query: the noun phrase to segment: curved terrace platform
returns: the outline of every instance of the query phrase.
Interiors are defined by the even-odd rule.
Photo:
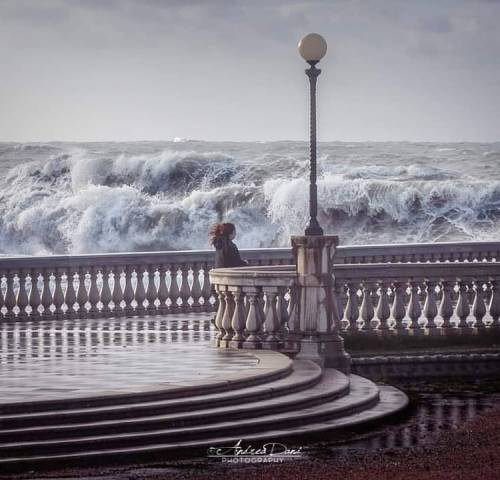
[[[213,252],[165,252],[41,257],[0,257],[0,466],[7,469],[24,469],[32,466],[129,458],[133,455],[152,456],[244,440],[281,439],[343,429],[381,419],[403,409],[409,401],[404,393],[392,387],[379,385],[357,374],[397,372],[401,364],[405,373],[437,371],[434,364],[452,361],[458,374],[466,362],[481,361],[484,372],[498,371],[500,357],[497,352],[409,357],[385,356],[379,352],[388,343],[418,340],[422,345],[443,345],[435,341],[482,337],[498,332],[500,311],[500,242],[352,247],[336,248],[337,237],[293,237],[294,248],[243,251],[249,267],[211,270]],[[351,358],[344,348],[344,338],[348,344],[378,346],[378,354]]]

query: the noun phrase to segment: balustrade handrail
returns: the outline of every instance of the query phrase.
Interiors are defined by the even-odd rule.
[[[294,279],[296,278],[295,267],[292,265],[275,265],[273,266],[239,267],[231,268],[220,268],[211,270],[209,274],[211,283],[213,284],[231,286],[252,286],[257,285],[261,287],[266,286],[289,287],[293,286]]]
[[[334,269],[335,281],[342,281],[356,280],[361,281],[379,281],[386,280],[396,281],[419,280],[423,281],[428,280],[440,281],[452,278],[457,281],[462,280],[487,279],[491,280],[500,279],[500,263],[472,262],[451,262],[449,263],[404,263],[406,264],[390,263],[352,264],[343,264],[335,265]]]
[[[454,242],[391,244],[338,246],[334,262],[339,264],[393,262],[445,261],[468,260],[498,260],[500,256],[500,242]],[[214,250],[185,250],[177,251],[132,252],[35,256],[0,256],[0,270],[4,271],[9,269],[78,266],[114,265],[133,264],[154,265],[159,261],[180,263],[199,262],[213,262]],[[265,264],[267,262],[292,263],[293,259],[291,248],[259,248],[241,250],[242,257],[253,263]]]

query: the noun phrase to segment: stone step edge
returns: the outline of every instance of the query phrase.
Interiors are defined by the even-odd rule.
[[[219,376],[209,378],[187,385],[174,385],[162,388],[150,389],[146,388],[131,392],[121,393],[105,393],[98,396],[76,397],[64,399],[52,399],[36,401],[4,403],[0,404],[0,415],[33,412],[41,412],[55,409],[66,410],[77,407],[84,407],[114,405],[118,402],[122,404],[137,402],[141,399],[170,399],[199,394],[221,392],[237,388],[261,384],[286,376],[291,372],[293,361],[288,357],[278,352],[267,350],[239,350],[243,353],[248,353],[257,357],[259,362],[257,367],[247,369],[227,375],[223,378]]]
[[[0,445],[0,454],[21,449],[50,448],[69,448],[73,447],[81,448],[82,444],[89,443],[123,442],[132,440],[136,441],[142,438],[151,441],[154,437],[182,435],[192,437],[198,435],[209,435],[215,429],[219,431],[247,428],[257,430],[263,426],[284,424],[292,422],[297,424],[310,423],[310,419],[327,419],[350,414],[371,407],[379,401],[379,387],[366,378],[350,375],[350,384],[355,386],[347,396],[313,407],[307,407],[294,412],[292,419],[288,412],[241,420],[236,425],[232,422],[223,422],[216,424],[198,426],[183,428],[166,429],[150,431],[111,435],[99,435],[72,439],[50,440],[35,442],[19,442]],[[352,397],[364,388],[368,388],[372,391],[367,393],[354,402]]]
[[[319,383],[322,376],[322,369],[316,364],[308,360],[294,360],[290,373],[283,377],[259,384],[227,391],[196,395],[185,398],[169,399],[135,403],[86,408],[73,410],[56,410],[48,412],[39,412],[19,414],[0,415],[0,425],[5,426],[12,425],[12,429],[21,428],[26,423],[34,423],[31,427],[53,425],[52,421],[60,421],[99,416],[103,419],[126,418],[150,413],[151,411],[169,409],[172,413],[185,411],[203,404],[204,406],[214,404],[232,405],[244,398],[253,398],[254,400],[270,398],[285,394],[303,390]],[[304,372],[309,369],[313,371],[310,376],[305,376]]]
[[[59,467],[63,461],[65,465],[73,461],[75,465],[85,461],[87,466],[89,461],[111,459],[122,462],[132,455],[139,455],[183,451],[209,447],[234,445],[242,437],[238,436],[226,436],[222,437],[212,437],[200,440],[192,440],[183,442],[135,447],[104,450],[78,452],[67,454],[4,458],[0,460],[0,466],[11,471],[21,471],[41,465]],[[375,406],[353,414],[328,421],[309,423],[293,428],[274,429],[247,435],[242,439],[246,441],[258,441],[260,445],[265,440],[280,440],[304,437],[308,435],[372,423],[396,414],[405,409],[409,402],[408,398],[402,391],[390,386],[380,386],[380,400]]]
[[[146,430],[155,424],[161,422],[170,424],[167,428],[178,428],[179,422],[184,427],[206,425],[222,421],[228,418],[235,419],[245,419],[251,416],[270,415],[274,413],[284,413],[296,408],[302,409],[337,399],[349,393],[349,378],[342,373],[333,369],[326,370],[318,383],[306,390],[302,390],[239,405],[232,404],[216,408],[197,410],[190,412],[182,412],[176,415],[152,415],[138,418],[101,421],[82,424],[74,423],[66,425],[41,426],[21,429],[0,430],[0,447],[7,438],[9,443],[18,442],[26,436],[36,437],[42,435],[44,440],[61,439],[67,438],[66,432],[77,435],[69,438],[76,438],[91,434],[96,436],[98,431],[106,429],[115,433],[138,432],[141,428]],[[326,383],[331,384],[330,388],[325,388]],[[269,404],[266,400],[272,400]]]

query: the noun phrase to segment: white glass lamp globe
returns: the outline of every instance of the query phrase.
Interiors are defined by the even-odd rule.
[[[310,33],[305,36],[299,41],[298,48],[300,55],[308,62],[317,62],[323,58],[326,53],[327,49],[327,44],[325,40],[321,35],[314,33]]]

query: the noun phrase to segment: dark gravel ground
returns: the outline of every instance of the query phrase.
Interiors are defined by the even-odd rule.
[[[432,441],[408,448],[387,448],[369,451],[351,451],[341,454],[333,454],[326,448],[321,455],[316,454],[278,464],[256,465],[231,465],[219,463],[208,463],[206,458],[191,460],[164,462],[153,465],[131,465],[116,467],[70,468],[49,472],[29,472],[12,476],[0,474],[0,480],[11,479],[47,479],[68,480],[81,479],[104,480],[200,480],[204,479],[253,480],[295,479],[384,480],[500,480],[500,404],[485,411],[477,417],[462,424],[455,430],[445,431]],[[417,390],[435,391],[443,389],[443,385],[420,385]],[[453,385],[453,391],[470,391],[469,385]],[[484,385],[478,385],[471,390],[483,390]],[[493,392],[499,392],[498,385],[491,388]],[[407,384],[407,389],[412,390]]]

